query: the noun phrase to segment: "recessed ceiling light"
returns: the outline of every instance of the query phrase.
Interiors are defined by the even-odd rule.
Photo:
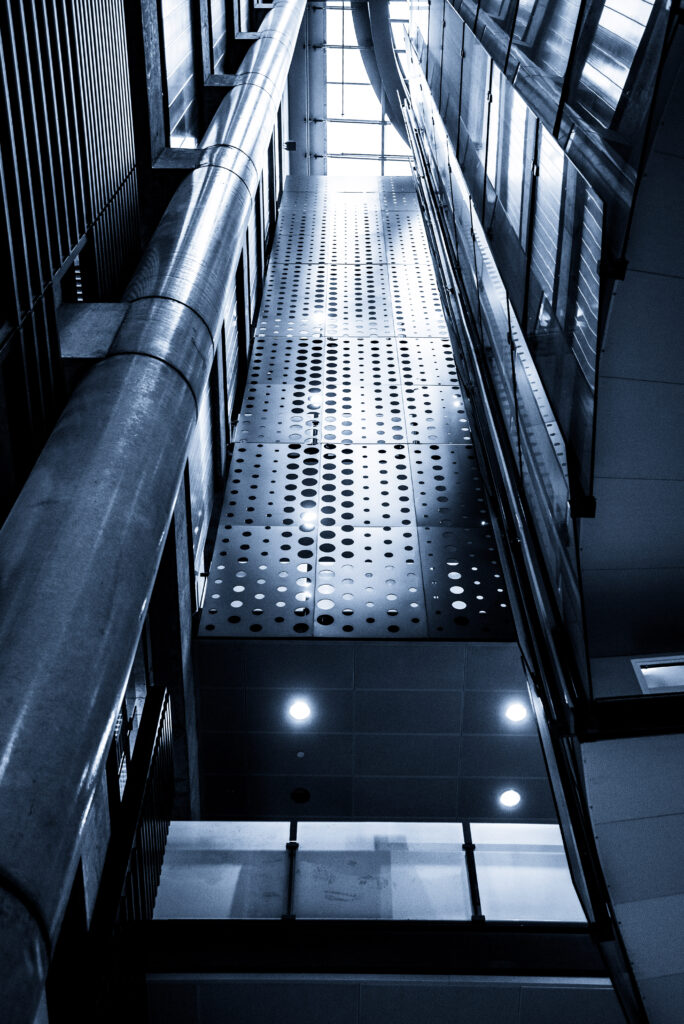
[[[505,709],[505,715],[508,720],[515,723],[521,722],[527,718],[528,711],[525,705],[520,702],[510,702]]]
[[[501,805],[507,808],[512,808],[517,806],[521,801],[521,796],[519,792],[513,789],[509,789],[501,793],[499,797],[499,801]]]
[[[304,721],[310,718],[311,714],[311,707],[306,701],[299,699],[291,703],[288,709],[288,713],[293,720],[300,721]]]

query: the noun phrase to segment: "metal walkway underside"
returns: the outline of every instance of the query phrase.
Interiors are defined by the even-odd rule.
[[[241,413],[234,440],[230,474],[199,633],[200,640],[219,638],[512,640],[513,627],[459,387],[416,194],[411,178],[330,179],[316,178],[289,179],[283,196]]]

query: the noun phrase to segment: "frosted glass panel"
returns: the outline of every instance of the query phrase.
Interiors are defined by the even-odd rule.
[[[285,848],[289,834],[289,822],[171,822],[154,914],[154,919],[279,918],[285,909],[288,860]]]
[[[295,911],[298,918],[465,919],[470,918],[470,904],[462,842],[462,828],[458,823],[307,823],[300,823],[298,835],[300,845],[295,880]]]
[[[486,918],[492,920],[523,920],[584,922],[585,918],[572,884],[559,828],[553,825],[502,824],[475,824],[471,825],[482,911]]]

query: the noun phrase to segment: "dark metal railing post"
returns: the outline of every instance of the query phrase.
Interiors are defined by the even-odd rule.
[[[472,836],[469,822],[462,822],[464,841],[462,845],[465,855],[468,882],[471,905],[471,919],[474,921],[484,921],[485,919],[481,906],[476,864],[474,852],[476,848],[472,841]]]
[[[282,915],[283,919],[291,920],[295,919],[294,908],[295,872],[296,868],[296,856],[299,845],[297,841],[297,822],[293,820],[290,824],[290,829],[289,840],[286,845],[286,849],[288,856],[288,874],[286,904],[286,909],[284,914]]]

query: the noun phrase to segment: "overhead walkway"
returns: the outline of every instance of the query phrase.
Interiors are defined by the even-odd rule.
[[[412,179],[379,178],[380,185],[359,186],[351,179],[306,178],[287,182],[240,417],[234,439],[232,466],[200,632],[201,638],[289,637],[304,640],[347,637],[357,639],[512,640],[513,627],[438,293]]]
[[[234,433],[230,472],[196,644],[203,816],[219,820],[258,817],[360,818],[497,820],[502,811],[497,796],[512,785],[524,794],[523,804],[506,816],[540,823],[557,820],[541,751],[531,720],[514,734],[501,716],[503,698],[529,700],[510,610],[413,181],[406,178],[329,179],[289,178],[283,196],[239,421]],[[297,750],[281,703],[288,690],[315,694],[316,713],[306,751]],[[306,792],[306,804],[294,805],[292,792]]]

